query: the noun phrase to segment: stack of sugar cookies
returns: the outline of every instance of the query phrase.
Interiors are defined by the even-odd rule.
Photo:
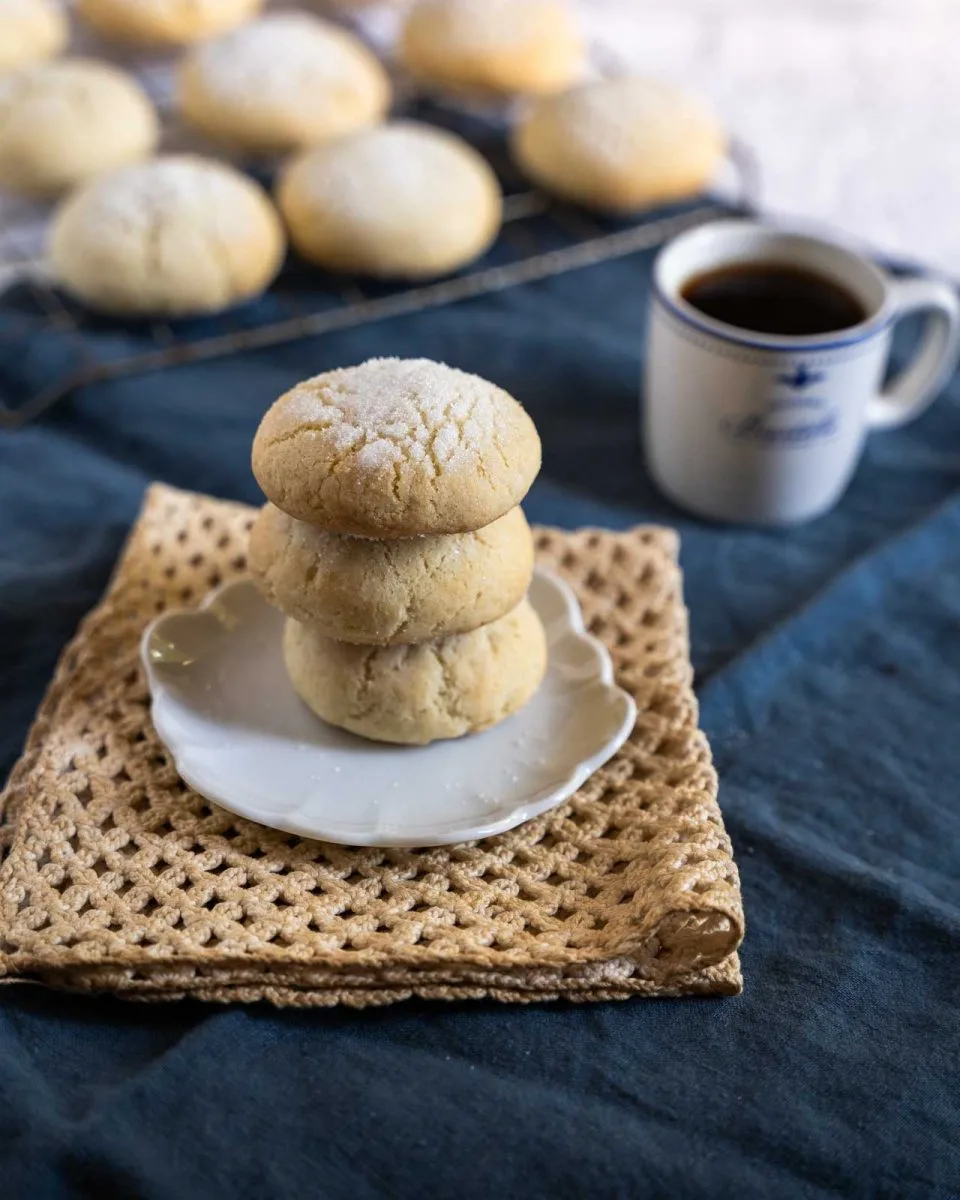
[[[305,381],[278,399],[261,422],[253,447],[253,471],[268,500],[251,533],[250,566],[263,595],[286,614],[283,657],[297,693],[323,720],[372,739],[416,745],[493,726],[523,706],[539,687],[546,665],[546,637],[526,597],[533,569],[532,536],[519,505],[540,467],[540,441],[531,419],[509,394],[483,379],[427,360],[376,359]]]

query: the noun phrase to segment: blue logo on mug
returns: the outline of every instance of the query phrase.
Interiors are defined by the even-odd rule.
[[[787,374],[781,374],[777,376],[777,382],[795,390],[802,390],[824,380],[825,372],[811,370],[804,364],[800,362],[794,370]]]
[[[805,394],[806,389],[824,381],[826,372],[813,370],[802,362],[789,372],[776,375],[775,380],[788,393],[772,396],[763,411],[722,418],[720,428],[728,436],[737,440],[791,446],[799,446],[830,438],[837,431],[837,415],[822,396]]]
[[[731,438],[765,444],[796,445],[806,445],[816,441],[830,438],[837,431],[837,415],[835,411],[827,411],[813,420],[804,420],[785,423],[782,419],[782,408],[772,412],[760,413],[750,413],[740,416],[722,418],[720,425],[721,431]]]

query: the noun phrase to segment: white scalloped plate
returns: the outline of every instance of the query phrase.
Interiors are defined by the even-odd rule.
[[[244,817],[297,835],[344,844],[387,847],[450,844],[503,832],[561,803],[618,750],[633,727],[637,711],[632,697],[615,685],[611,661],[604,646],[585,631],[578,603],[570,589],[556,577],[537,570],[529,596],[547,631],[548,669],[539,691],[525,708],[490,731],[422,747],[402,747],[369,741],[324,724],[299,700],[287,678],[281,656],[282,615],[263,600],[249,579],[231,583],[210,594],[200,610],[172,612],[159,617],[145,630],[141,650],[152,693],[154,725],[184,780],[203,796]]]

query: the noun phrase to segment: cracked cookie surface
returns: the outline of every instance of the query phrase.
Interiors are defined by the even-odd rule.
[[[590,208],[613,212],[630,212],[642,207],[685,199],[705,189],[719,168],[728,143],[721,123],[698,98],[665,81],[638,75],[599,79],[532,102],[510,134],[514,158],[526,176],[546,191]]]
[[[581,73],[584,57],[582,36],[572,6],[565,0],[420,0],[404,21],[399,49],[401,61],[416,79],[456,91],[510,95],[516,93],[550,93],[573,84]]]
[[[96,176],[150,156],[159,138],[159,120],[145,91],[131,75],[107,63],[78,58],[42,64],[0,76],[0,187],[28,196],[53,197]]]
[[[261,512],[251,532],[249,564],[258,586],[268,601],[293,618],[312,627],[325,636],[354,643],[405,644],[466,632],[493,621],[515,607],[527,592],[533,571],[533,539],[519,506],[480,530],[461,534],[378,540],[327,533],[288,516],[269,503]]]
[[[261,292],[272,280],[281,266],[285,243],[279,219],[266,193],[252,180],[226,164],[183,154],[161,158],[101,176],[70,197],[57,214],[50,237],[50,256],[60,283],[91,307],[108,313],[183,316],[220,311]]]
[[[286,513],[329,532],[375,538],[391,538],[468,532],[487,526],[521,501],[540,468],[540,441],[531,419],[509,393],[478,377],[429,360],[374,359],[358,366],[332,371],[303,382],[278,399],[261,422],[253,446],[253,472],[270,501]]]
[[[484,157],[461,137],[434,126],[407,120],[390,122],[320,145],[296,157],[281,173],[275,194],[296,250],[307,260],[329,270],[392,279],[421,280],[454,271],[484,254],[499,233],[502,216],[502,196],[498,179]]]
[[[525,600],[500,619],[467,633],[414,645],[376,647],[355,645],[327,638],[290,618],[285,624],[283,648],[287,672],[296,691],[315,713],[329,723],[370,739],[405,744],[423,744],[440,739],[454,738],[493,726],[524,706],[538,688],[547,666],[546,635],[529,601]]]
[[[345,135],[381,119],[391,100],[388,76],[373,53],[351,32],[307,13],[283,12],[267,16],[213,40],[205,41],[188,53],[178,71],[178,102],[185,121],[209,136],[255,153],[275,153],[315,144]]]

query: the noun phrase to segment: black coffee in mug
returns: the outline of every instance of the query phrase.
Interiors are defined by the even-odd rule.
[[[681,289],[681,295],[692,306],[708,316],[743,329],[768,334],[795,336],[826,334],[851,327],[865,320],[868,314],[863,304],[852,292],[830,279],[815,272],[776,262],[749,262],[726,265],[692,277]]]

